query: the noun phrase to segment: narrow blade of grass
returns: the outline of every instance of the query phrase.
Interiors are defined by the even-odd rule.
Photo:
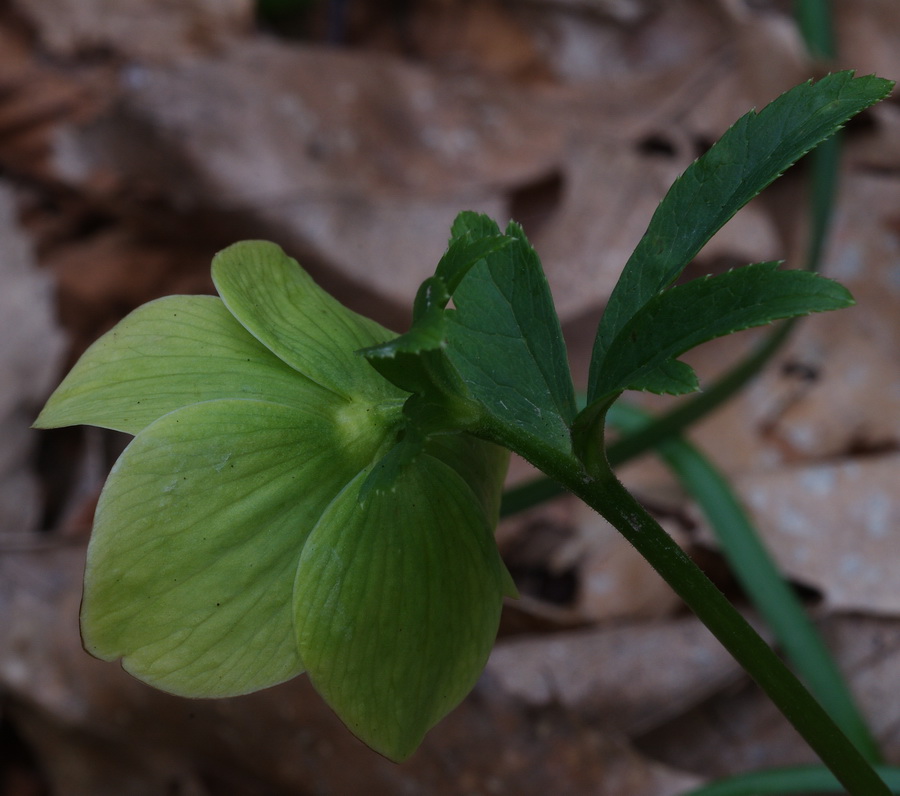
[[[682,794],[682,796],[770,796],[787,796],[791,794],[844,794],[845,789],[825,766],[799,766],[772,769],[729,777]],[[884,781],[892,793],[900,795],[900,767],[876,766],[875,770]]]

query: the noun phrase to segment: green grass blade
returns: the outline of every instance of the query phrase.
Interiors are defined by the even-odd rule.
[[[665,580],[758,684],[824,763],[854,796],[887,796],[890,791],[862,754],[810,692],[721,592],[610,472],[601,470],[602,461],[591,478],[585,480],[580,472],[571,472],[564,462],[556,462],[554,451],[522,450],[518,451],[552,474],[559,472],[559,478],[572,492],[598,511],[624,536]]]
[[[831,0],[795,0],[794,9],[794,15],[808,50],[813,57],[827,59],[836,57],[836,51],[831,12]]]
[[[845,789],[828,769],[822,766],[800,766],[773,769],[734,776],[684,793],[682,796],[786,796],[790,794],[845,794]],[[900,767],[876,766],[875,769],[893,794],[900,794]]]

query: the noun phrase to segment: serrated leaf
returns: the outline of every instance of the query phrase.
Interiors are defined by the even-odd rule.
[[[485,214],[469,211],[465,211],[458,214],[451,226],[451,240],[470,238],[476,239],[486,237],[491,237],[500,233],[499,226],[495,221]]]
[[[35,427],[47,428],[78,424],[89,424],[134,434],[164,414],[190,404],[222,398],[262,399],[298,408],[332,398],[326,390],[297,373],[246,332],[217,297],[208,296],[171,296],[142,305],[89,347],[50,398],[35,423]]]
[[[625,267],[598,328],[590,370],[588,403],[598,400],[605,389],[602,371],[608,366],[609,350],[630,319],[655,295],[671,284],[700,249],[737,211],[805,153],[832,134],[851,117],[888,95],[894,83],[872,76],[854,78],[852,72],[841,72],[795,87],[756,113],[751,111],[740,119],[674,183],[654,214],[646,232]]]
[[[751,265],[715,276],[695,280],[656,295],[626,323],[609,349],[605,365],[597,383],[598,398],[602,400],[626,389],[645,390],[656,393],[684,393],[698,388],[696,376],[688,366],[675,360],[677,356],[708,340],[779,319],[851,306],[854,302],[848,291],[837,283],[806,271],[781,271],[776,261]]]
[[[570,450],[568,425],[576,413],[574,395],[565,346],[550,292],[539,259],[518,225],[511,223],[505,233],[512,239],[510,245],[493,253],[471,269],[453,293],[455,308],[447,313],[447,358],[465,383],[471,397],[485,412],[505,440],[514,445],[518,435],[526,435],[564,451]]]
[[[246,241],[232,245],[215,256],[212,268],[213,281],[226,306],[238,321],[267,348],[286,363],[318,384],[344,397],[380,399],[397,392],[353,352],[396,336],[373,321],[352,312],[316,285],[310,276],[276,244],[263,241]]]
[[[331,499],[367,464],[378,428],[362,422],[337,426],[323,406],[302,410],[261,401],[220,400],[193,405],[171,412],[144,429],[119,458],[102,493],[89,546],[81,617],[84,645],[93,655],[110,661],[121,657],[127,671],[160,689],[187,696],[224,696],[245,693],[283,681],[303,670],[294,639],[291,601],[297,565],[306,538]]]
[[[362,473],[328,508],[303,548],[294,593],[298,647],[313,684],[353,732],[373,748],[396,761],[406,758],[430,728],[462,699],[473,686],[483,668],[496,635],[505,580],[490,526],[466,483],[452,469],[426,454],[415,467],[403,470],[396,491],[371,495],[360,508],[357,493],[368,474]]]
[[[467,212],[459,215],[452,228],[452,235],[447,251],[438,264],[435,271],[435,278],[445,286],[446,294],[441,307],[446,306],[448,298],[454,293],[460,282],[477,262],[511,244],[511,238],[502,234],[494,221],[485,216]]]
[[[570,450],[568,424],[576,413],[574,394],[561,328],[539,259],[519,226],[512,222],[500,240],[495,222],[484,216],[469,212],[461,214],[454,223],[450,245],[434,276],[422,284],[417,299],[419,315],[410,331],[394,340],[362,352],[377,370],[398,386],[438,401],[441,395],[457,402],[448,415],[467,402],[472,412],[482,414],[500,442],[513,444],[520,434],[565,451]],[[455,309],[443,309],[452,295]]]
[[[454,392],[460,389],[459,380],[447,369],[444,357],[437,352],[447,343],[444,310],[459,283],[472,267],[487,255],[508,245],[511,239],[502,235],[494,222],[471,213],[463,213],[457,218],[456,234],[452,237],[447,250],[437,265],[435,275],[425,280],[418,290],[414,304],[413,326],[407,333],[361,351],[372,366],[388,380],[405,390],[426,395],[437,386],[439,392]],[[472,216],[473,232],[462,225],[462,220]],[[486,230],[481,238],[473,231],[481,229]]]

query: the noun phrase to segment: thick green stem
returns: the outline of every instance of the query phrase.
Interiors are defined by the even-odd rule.
[[[727,599],[647,512],[611,474],[607,479],[569,486],[583,500],[597,510],[627,538],[661,575],[759,685],[853,796],[876,796],[890,793],[889,789],[820,705]]]
[[[724,476],[696,449],[682,438],[673,438],[659,446],[659,453],[703,512],[735,577],[758,612],[774,634],[775,643],[800,678],[871,764],[883,762],[875,739],[856,705],[851,692],[820,635],[801,604],[779,572],[766,547]],[[650,421],[650,416],[635,407],[619,402],[610,409],[609,423],[620,430],[636,430]]]
[[[521,455],[602,515],[637,549],[758,684],[852,796],[887,796],[891,792],[860,752],[806,688],[720,591],[617,479],[606,461],[593,457],[590,474],[574,456],[548,446],[516,445],[523,440],[501,439],[495,428],[483,427],[471,430],[477,435],[505,445]]]

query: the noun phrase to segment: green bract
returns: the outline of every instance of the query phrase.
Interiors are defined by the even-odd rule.
[[[221,252],[213,262],[213,278],[220,296],[173,296],[138,308],[91,347],[59,387],[36,422],[38,428],[89,423],[137,435],[115,465],[100,499],[88,553],[81,621],[85,647],[98,658],[121,659],[128,672],[159,688],[185,696],[223,697],[267,687],[307,670],[314,684],[356,734],[383,754],[399,760],[412,752],[427,730],[462,699],[480,674],[496,634],[502,597],[509,581],[492,537],[508,453],[461,433],[427,436],[379,489],[359,494],[373,467],[404,434],[403,404],[409,395],[383,379],[356,351],[395,336],[336,302],[274,244],[246,241]]]

